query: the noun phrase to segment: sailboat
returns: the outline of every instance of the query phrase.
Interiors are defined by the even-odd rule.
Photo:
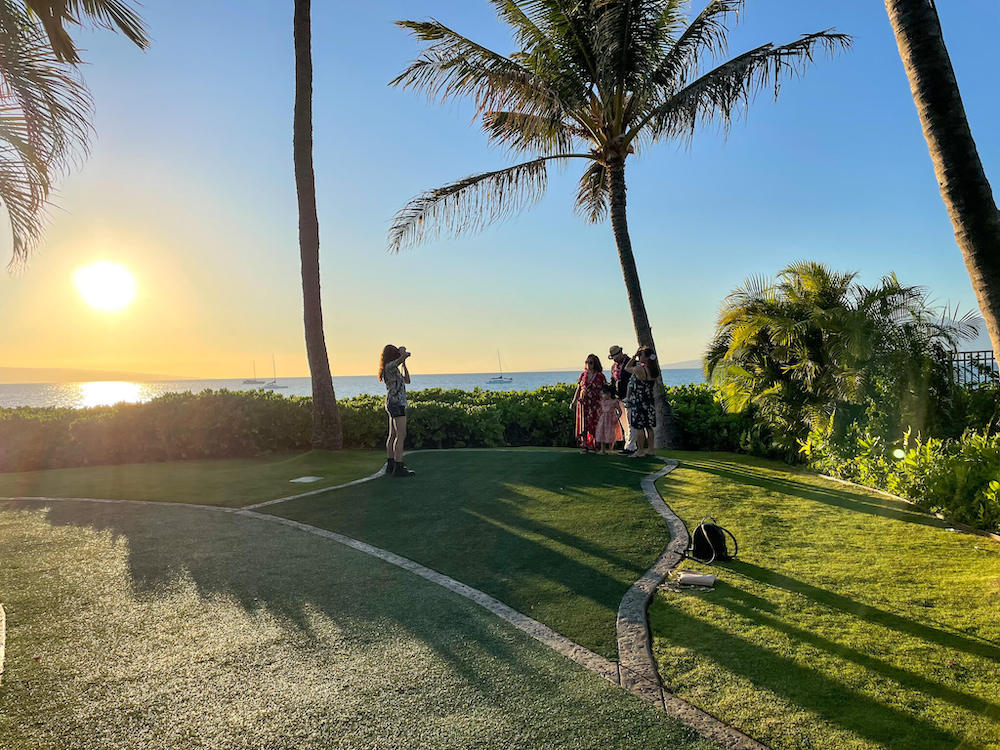
[[[255,361],[252,362],[253,375],[251,379],[244,379],[242,384],[262,385],[267,382],[256,378]]]
[[[272,363],[273,379],[270,381],[264,384],[263,388],[268,390],[281,389],[287,389],[288,385],[282,385],[277,383],[276,376],[276,372],[275,359],[273,354],[272,356]]]
[[[497,350],[498,363],[499,371],[499,375],[489,379],[487,382],[490,383],[508,383],[512,382],[512,378],[503,376],[501,359],[499,350]]]

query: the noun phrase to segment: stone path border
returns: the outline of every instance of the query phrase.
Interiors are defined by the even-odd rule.
[[[593,652],[550,628],[481,591],[400,555],[353,538],[293,520],[258,512],[255,509],[302,497],[315,495],[370,481],[384,474],[384,468],[369,476],[351,482],[239,508],[165,502],[84,498],[54,498],[34,497],[0,498],[0,501],[69,502],[158,506],[196,509],[241,516],[283,525],[331,540],[406,570],[477,604],[546,646],[667,713],[699,734],[731,750],[764,750],[768,749],[715,717],[664,690],[652,656],[645,610],[649,600],[659,584],[683,557],[677,553],[687,549],[688,539],[686,527],[665,503],[655,487],[656,481],[677,467],[677,461],[667,460],[667,466],[642,479],[642,489],[654,509],[667,521],[671,534],[671,540],[666,550],[643,577],[633,585],[623,599],[618,616],[619,663]],[[642,596],[641,614],[636,615],[636,605]],[[627,644],[623,652],[623,636]]]
[[[700,734],[732,750],[769,750],[765,746],[717,718],[670,693],[663,685],[652,650],[652,639],[648,624],[647,611],[650,600],[672,570],[684,560],[691,540],[686,525],[665,502],[656,487],[656,482],[676,469],[680,463],[673,459],[663,459],[666,466],[642,479],[641,487],[651,506],[667,523],[671,538],[666,549],[644,575],[634,583],[623,598],[618,611],[616,626],[622,686],[637,694],[641,691],[651,694],[647,700],[652,700],[669,714],[680,720]]]
[[[2,680],[4,667],[6,632],[6,625],[5,612],[3,606],[0,604],[0,685],[2,685]]]

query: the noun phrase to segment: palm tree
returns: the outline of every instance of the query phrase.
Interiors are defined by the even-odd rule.
[[[882,393],[913,394],[914,398],[898,398],[911,404],[923,403],[930,369],[943,370],[950,381],[950,365],[947,355],[961,340],[976,336],[976,323],[968,316],[957,319],[931,307],[922,288],[902,285],[894,275],[884,277],[877,286],[869,288],[856,282],[857,273],[837,273],[820,263],[802,262],[788,265],[774,282],[761,277],[751,278],[727,296],[721,308],[716,333],[705,358],[706,375],[716,387],[727,410],[739,413],[754,404],[773,431],[775,442],[792,454],[809,431],[823,426],[846,405],[857,404],[880,388]],[[911,407],[907,425],[919,431],[922,425]]]
[[[1000,356],[1000,216],[970,129],[933,0],[884,0],[915,102],[942,196],[948,212],[995,352]]]
[[[45,31],[54,54],[59,61],[77,64],[81,62],[75,43],[66,28],[67,24],[80,25],[85,20],[98,27],[119,31],[140,48],[145,49],[150,45],[143,21],[126,0],[24,0],[24,4],[30,15]]]
[[[661,141],[690,139],[698,126],[716,119],[727,128],[759,89],[773,85],[776,95],[782,78],[800,71],[820,46],[831,50],[849,45],[849,37],[825,30],[784,45],[765,44],[719,64],[705,65],[726,49],[729,22],[736,19],[744,0],[713,0],[687,24],[684,0],[490,0],[500,18],[512,28],[519,50],[508,57],[479,44],[435,20],[397,22],[428,45],[416,61],[391,83],[444,99],[471,96],[489,142],[533,159],[504,169],[475,175],[418,195],[396,214],[388,235],[392,252],[419,242],[443,229],[456,233],[499,220],[535,202],[545,192],[548,163],[582,159],[586,164],[576,200],[576,210],[592,223],[610,218],[639,345],[655,347],[633,254],[626,216],[626,162],[630,156]],[[661,428],[667,428],[670,410],[661,386],[656,389]],[[658,429],[658,443],[664,446],[670,437]]]
[[[314,448],[338,450],[343,447],[342,427],[331,374],[323,327],[319,256],[320,241],[313,162],[313,147],[311,25],[311,0],[294,0],[295,96],[293,126],[293,156],[299,218],[299,236],[306,348],[312,383],[312,444]]]
[[[64,24],[88,19],[98,25],[119,28],[141,48],[148,44],[142,23],[126,4],[117,0],[0,0],[0,106],[4,110],[0,122],[0,201],[8,212],[12,234],[12,270],[23,266],[40,236],[44,223],[44,213],[55,178],[72,164],[79,154],[86,153],[91,132],[92,102],[74,64],[80,61]]]

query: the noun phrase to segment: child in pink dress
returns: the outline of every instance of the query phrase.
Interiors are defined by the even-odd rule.
[[[606,454],[612,451],[616,442],[623,439],[623,433],[620,421],[622,413],[616,394],[612,386],[605,386],[602,390],[600,405],[600,414],[595,433],[595,441],[599,446],[599,454]]]

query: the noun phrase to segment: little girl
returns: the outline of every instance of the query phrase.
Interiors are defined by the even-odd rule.
[[[595,441],[600,446],[599,453],[606,454],[612,451],[615,443],[623,438],[623,433],[620,422],[622,411],[613,386],[607,385],[602,389],[600,405],[600,414],[596,428]]]

